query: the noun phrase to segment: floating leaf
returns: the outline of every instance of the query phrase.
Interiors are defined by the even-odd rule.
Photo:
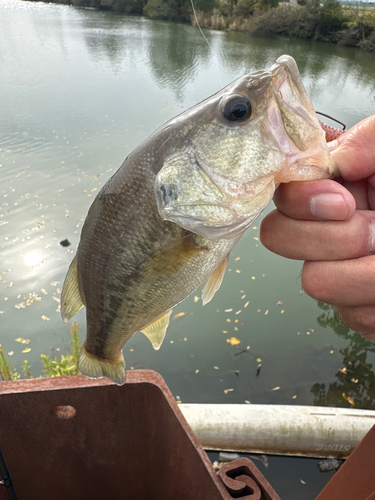
[[[186,315],[186,313],[184,312],[180,312],[176,314],[175,314],[173,318],[174,320],[182,317]]]
[[[10,356],[13,356],[14,355],[14,351],[12,351],[8,352],[9,357]]]
[[[262,362],[262,360],[259,356],[256,360],[258,363]]]
[[[30,339],[29,339],[18,338],[14,340],[16,341],[23,344],[28,344],[30,343]]]
[[[48,321],[51,319],[45,315],[42,315],[41,317],[44,321]]]
[[[229,309],[225,309],[224,312],[232,312],[233,310],[233,308]]]
[[[244,305],[244,308],[248,307],[248,306],[250,302],[251,301],[247,301]]]
[[[22,353],[27,353],[31,351],[31,348],[24,348],[26,349],[22,350]]]
[[[234,337],[232,337],[228,339],[225,340],[232,346],[234,346],[240,344],[241,342],[238,338]]]
[[[199,369],[196,369],[195,372],[195,374],[199,373]]]
[[[271,390],[271,391],[275,391],[280,389],[280,386],[278,386],[272,389]]]
[[[347,372],[347,368],[345,366],[342,370],[340,367],[339,371],[344,374],[348,373]]]
[[[240,273],[242,272],[238,269],[236,269],[236,273]]]
[[[193,299],[195,303],[199,301],[200,297],[199,299],[199,296],[194,296],[194,299]]]
[[[280,311],[281,313],[282,314],[286,311],[283,309]]]
[[[224,392],[226,394],[228,394],[228,392],[231,392],[235,390],[232,388],[228,389],[225,389]]]
[[[353,398],[352,398],[344,393],[342,393],[342,397],[352,406],[354,407],[355,406],[355,402],[354,402]]]

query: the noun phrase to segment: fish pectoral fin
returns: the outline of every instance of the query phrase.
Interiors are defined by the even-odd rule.
[[[208,279],[202,291],[202,301],[203,305],[204,305],[211,301],[214,295],[220,287],[222,283],[227,266],[229,258],[229,253],[221,262],[217,268],[213,272]]]
[[[79,357],[78,367],[81,373],[91,378],[100,378],[105,376],[111,379],[116,385],[123,385],[126,380],[125,362],[121,351],[117,359],[111,360],[97,357],[88,352],[84,344],[82,347]]]
[[[84,305],[79,289],[78,281],[77,260],[77,254],[71,263],[66,277],[64,283],[62,292],[61,303],[61,311],[62,317],[64,322],[66,322],[78,312]]]
[[[170,316],[172,312],[172,308],[170,310],[164,313],[151,323],[144,327],[141,331],[150,341],[152,345],[155,350],[159,350],[165,337],[166,332],[169,322]]]

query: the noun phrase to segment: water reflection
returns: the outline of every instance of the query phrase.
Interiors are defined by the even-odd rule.
[[[346,340],[346,346],[338,350],[342,356],[342,367],[335,375],[336,381],[327,385],[323,383],[317,383],[312,386],[311,392],[314,396],[314,404],[322,406],[354,407],[366,409],[375,409],[375,375],[372,364],[367,361],[367,355],[371,353],[375,353],[375,345],[367,341],[359,334],[351,330],[341,322],[334,307],[319,301],[318,306],[324,312],[316,319],[321,327],[329,327],[340,337]]]

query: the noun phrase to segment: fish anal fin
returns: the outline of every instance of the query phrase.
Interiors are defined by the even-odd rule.
[[[80,353],[78,367],[81,373],[91,378],[109,377],[116,385],[122,385],[125,383],[126,379],[125,363],[122,352],[120,354],[117,359],[111,360],[97,357],[88,352],[84,343]]]
[[[66,322],[78,312],[84,305],[79,289],[78,281],[77,262],[77,254],[71,263],[66,277],[64,283],[62,292],[61,303],[61,311],[62,317],[64,322]]]
[[[214,295],[220,287],[222,283],[223,279],[227,266],[229,258],[229,253],[221,262],[217,267],[212,273],[208,279],[202,291],[202,301],[203,305],[204,305],[211,301]]]
[[[159,350],[161,346],[164,339],[169,322],[170,316],[173,310],[171,309],[161,315],[157,318],[151,323],[142,328],[141,331],[150,341],[152,345],[155,350]]]

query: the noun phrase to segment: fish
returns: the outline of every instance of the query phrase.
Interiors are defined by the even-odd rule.
[[[119,386],[126,382],[126,371],[122,348],[135,332],[142,332],[157,350],[162,344],[173,308],[203,284],[202,301],[206,305],[221,286],[231,251],[245,231],[271,200],[277,186],[283,182],[329,178],[335,173],[336,168],[326,144],[325,136],[303,84],[295,60],[284,54],[269,68],[242,76],[215,94],[172,119],[158,129],[129,155],[119,169],[102,188],[90,208],[82,230],[79,245],[64,282],[61,301],[62,318],[65,322],[86,306],[87,334],[79,358],[79,369],[82,374],[95,378],[106,376]]]

